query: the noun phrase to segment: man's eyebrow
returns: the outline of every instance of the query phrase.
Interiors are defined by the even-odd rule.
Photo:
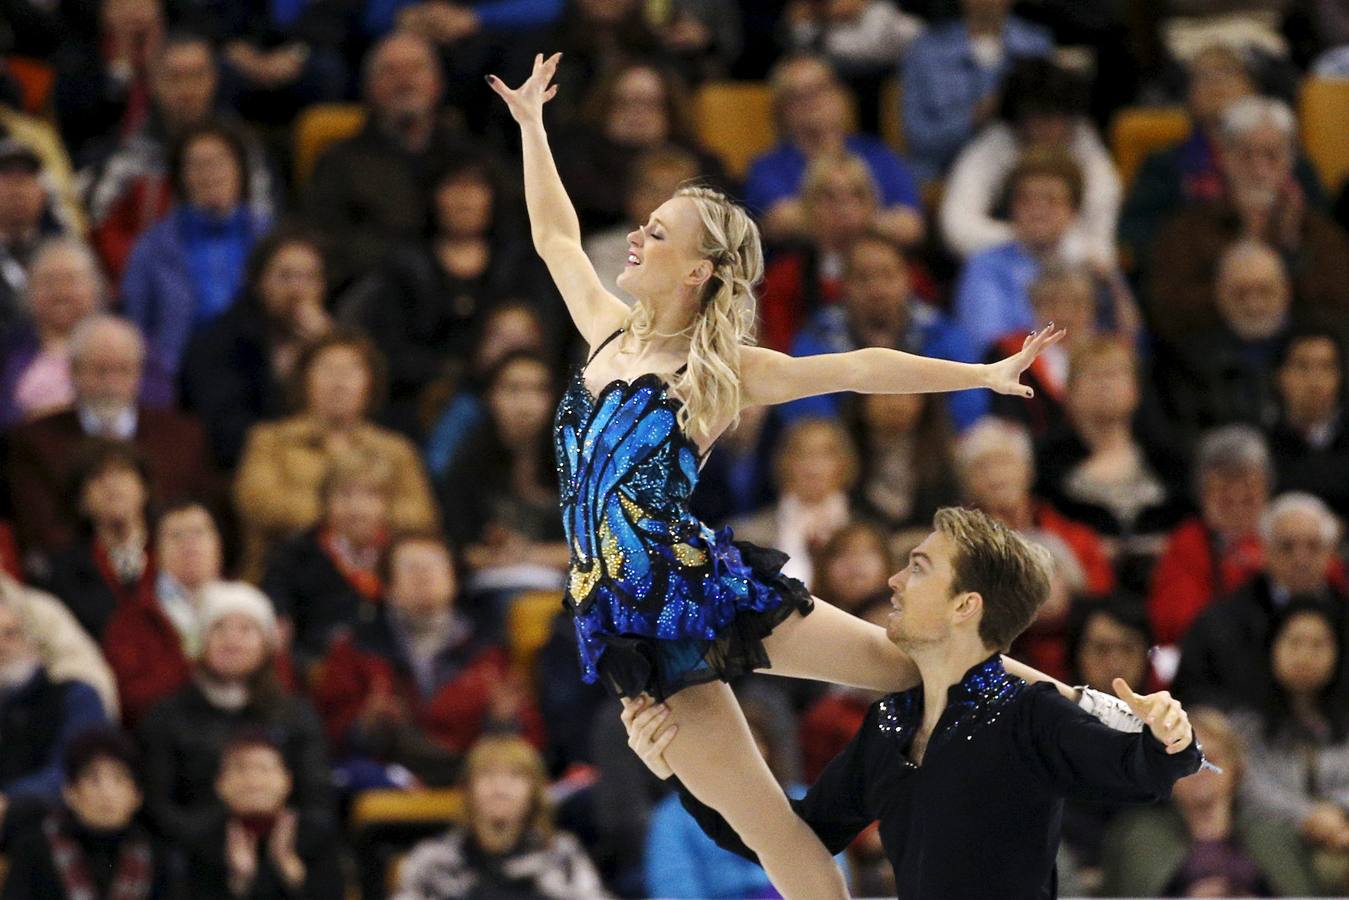
[[[916,550],[910,552],[910,562],[918,562],[920,559],[925,562],[931,567],[931,559],[925,552]]]

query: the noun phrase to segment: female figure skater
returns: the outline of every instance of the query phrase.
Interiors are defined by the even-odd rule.
[[[719,812],[758,855],[773,884],[788,898],[846,898],[844,880],[821,842],[793,812],[758,751],[726,681],[754,669],[799,677],[888,692],[908,689],[918,682],[916,667],[879,628],[811,597],[804,585],[779,573],[786,555],[732,539],[728,528],[715,533],[691,515],[688,505],[701,462],[719,434],[735,421],[742,408],[843,391],[898,393],[951,391],[979,387],[1029,397],[1019,378],[1038,353],[1064,336],[1050,327],[1028,337],[1020,353],[992,365],[974,365],[931,359],[882,348],[798,358],[748,345],[754,321],[753,286],[764,270],[758,229],[744,210],[709,188],[683,187],[629,237],[629,254],[618,284],[637,301],[632,309],[604,289],[582,249],[579,222],[555,167],[541,118],[561,54],[536,57],[532,76],[515,90],[488,76],[522,131],[525,189],[533,239],[591,352],[569,381],[554,424],[563,517],[571,558],[566,600],[574,615],[584,680],[600,680],[622,698],[651,694],[674,709],[681,731],[664,753],[669,765],[696,797]],[[1037,681],[1038,673],[1012,664],[1013,673]]]

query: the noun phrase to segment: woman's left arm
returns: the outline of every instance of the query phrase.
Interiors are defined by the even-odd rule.
[[[1029,335],[1019,352],[993,364],[972,364],[925,357],[887,348],[870,347],[852,351],[798,358],[764,348],[748,347],[742,351],[741,372],[744,391],[743,406],[772,405],[808,397],[847,391],[862,393],[931,393],[986,387],[999,393],[1031,397],[1034,390],[1020,383],[1020,376],[1043,350],[1062,339],[1066,332],[1051,325]]]

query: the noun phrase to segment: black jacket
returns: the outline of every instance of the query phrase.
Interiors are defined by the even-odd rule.
[[[1342,517],[1349,516],[1349,432],[1345,429],[1342,415],[1333,427],[1333,436],[1324,448],[1316,448],[1284,420],[1280,420],[1269,432],[1270,451],[1277,471],[1279,492],[1294,490],[1308,491],[1322,498]]]
[[[1048,683],[1031,686],[1006,674],[997,655],[970,669],[961,682],[950,689],[948,705],[931,737],[921,767],[907,757],[923,715],[923,688],[886,697],[872,706],[858,734],[793,808],[833,853],[839,852],[876,819],[903,898],[1051,898],[1058,892],[1055,860],[1065,797],[1082,796],[1145,803],[1167,798],[1175,781],[1198,770],[1202,756],[1195,745],[1173,756],[1147,732],[1130,734],[1111,730],[1062,697]],[[754,856],[716,812],[701,805],[681,786],[681,801],[720,846],[752,860]]]
[[[142,836],[150,845],[152,871],[146,900],[166,900],[178,897],[172,880],[168,849],[149,838],[142,827],[134,824],[123,834],[101,834],[85,829],[66,814],[57,814],[54,821],[84,852],[86,864],[98,898],[110,897],[109,891],[123,840]],[[72,900],[65,888],[53,859],[53,848],[41,826],[34,825],[10,846],[8,856],[10,862],[0,896],[4,900]]]
[[[304,669],[306,663],[318,661],[327,651],[330,641],[337,631],[373,621],[379,604],[368,600],[348,582],[321,544],[317,528],[279,544],[269,557],[261,587],[274,604],[278,615],[287,618],[293,623],[295,634],[292,652]]]

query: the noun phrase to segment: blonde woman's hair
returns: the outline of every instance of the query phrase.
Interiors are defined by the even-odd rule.
[[[713,263],[713,273],[702,288],[697,316],[684,332],[691,340],[687,368],[673,386],[682,400],[677,421],[686,434],[696,438],[715,438],[715,430],[722,422],[736,423],[742,403],[742,386],[740,376],[741,347],[753,342],[755,315],[754,285],[762,278],[764,266],[759,229],[746,211],[719,192],[706,187],[684,186],[674,194],[692,200],[702,222],[697,254]],[[644,302],[637,302],[628,316],[627,331],[640,340],[655,334],[653,310]]]

